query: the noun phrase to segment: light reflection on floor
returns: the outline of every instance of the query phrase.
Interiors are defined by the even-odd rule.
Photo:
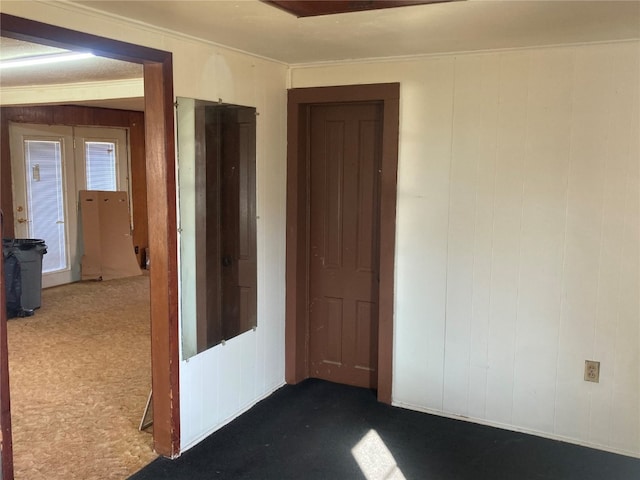
[[[407,480],[397,465],[395,459],[378,434],[375,430],[371,429],[351,450],[352,454],[364,475],[367,480]]]

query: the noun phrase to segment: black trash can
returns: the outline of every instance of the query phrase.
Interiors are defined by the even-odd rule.
[[[42,273],[42,260],[47,251],[45,241],[38,239],[3,239],[3,256],[5,264],[5,280],[7,300],[7,311],[11,300],[12,308],[20,307],[24,311],[29,312],[41,307]],[[19,293],[20,306],[16,305],[15,297]],[[20,316],[19,313],[13,316]]]
[[[7,318],[12,318],[26,315],[31,313],[22,310],[21,299],[22,290],[21,281],[21,274],[19,261],[11,249],[3,249],[4,277],[4,283],[6,306],[6,310]]]

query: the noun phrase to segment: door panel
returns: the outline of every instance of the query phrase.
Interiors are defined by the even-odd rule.
[[[257,280],[256,227],[255,108],[213,104],[196,107],[196,116],[203,121],[196,121],[196,138],[204,138],[204,142],[198,142],[202,155],[196,155],[196,216],[196,248],[201,261],[196,268],[197,287],[196,298],[197,316],[199,320],[197,339],[197,350],[201,351],[243,333],[257,325]]]
[[[380,123],[381,107],[376,103],[317,106],[311,107],[310,124],[310,202],[309,359],[311,376],[359,386],[375,388],[377,380],[377,354],[378,252],[379,176],[381,149]]]
[[[77,205],[74,198],[76,186],[74,176],[73,146],[72,127],[57,126],[10,124],[10,131],[14,218],[14,230],[17,238],[29,238],[44,239],[47,245],[47,253],[43,258],[43,288],[73,281],[79,279],[79,266],[77,252]]]
[[[221,161],[221,221],[220,225],[223,262],[222,275],[222,300],[223,338],[230,338],[251,328],[256,325],[256,270],[257,266],[254,246],[256,241],[255,214],[255,111],[247,108],[230,108],[223,111]]]

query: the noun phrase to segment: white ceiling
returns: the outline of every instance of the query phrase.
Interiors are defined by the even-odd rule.
[[[513,0],[471,0],[315,17],[299,18],[257,0],[169,0],[152,2],[144,0],[114,1],[70,1],[80,9],[95,10],[191,36],[292,65],[320,62],[513,48],[633,39],[640,38],[640,0],[615,1]],[[142,78],[141,66],[108,59],[91,59],[85,63],[25,70],[4,70],[0,79],[1,87]],[[1,38],[0,45],[0,58],[7,58],[56,52],[56,49]],[[123,109],[132,104],[124,101],[120,105],[112,102],[110,106]],[[143,104],[138,99],[137,110]]]
[[[83,6],[197,37],[289,64],[468,51],[640,38],[640,5],[639,1],[472,0],[340,14],[318,17],[299,18],[257,0],[159,1],[114,1],[93,0],[72,2]]]

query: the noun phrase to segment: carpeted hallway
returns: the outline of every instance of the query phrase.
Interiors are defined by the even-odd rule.
[[[284,387],[174,461],[159,458],[134,476],[130,480],[203,480],[216,479],[295,480],[380,480],[384,479],[433,480],[640,480],[640,460],[523,434],[396,408],[378,403],[372,391],[310,379],[298,385]]]
[[[152,449],[152,434],[137,431],[151,384],[150,361],[149,282],[147,275],[129,278],[100,282],[82,282],[44,290],[42,294],[42,307],[33,317],[12,319],[8,323],[9,359],[15,475],[16,480],[55,480],[124,479],[156,457]]]

